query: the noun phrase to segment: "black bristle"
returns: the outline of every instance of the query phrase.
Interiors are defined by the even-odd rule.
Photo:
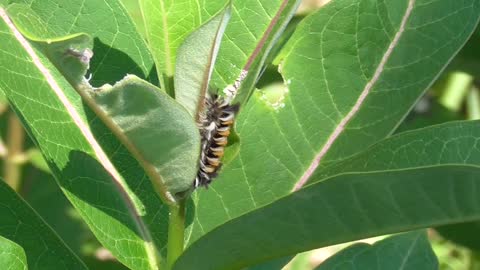
[[[229,131],[232,127],[235,116],[239,109],[239,104],[231,105],[222,97],[216,94],[210,94],[205,99],[204,113],[199,121],[199,126],[201,137],[201,155],[199,163],[199,169],[194,184],[195,188],[202,186],[207,187],[217,175],[221,167],[221,158],[223,157],[224,149],[227,143],[227,138],[229,132],[222,132],[226,129]],[[227,135],[218,133],[220,128],[221,132],[226,133]],[[215,160],[218,162],[211,162],[211,160]],[[221,120],[226,118],[230,118],[227,120]]]

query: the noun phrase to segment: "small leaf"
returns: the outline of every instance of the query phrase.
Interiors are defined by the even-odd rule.
[[[364,244],[355,244],[341,251],[327,260],[314,270],[333,270],[337,269],[348,270],[364,269],[375,270],[396,270],[400,269],[405,270],[437,270],[439,266],[438,261],[433,251],[429,242],[425,230],[418,232],[412,232],[393,236],[377,242],[371,246]]]
[[[13,270],[26,270],[28,269],[26,256],[24,250],[18,245],[11,241],[0,236],[0,265],[6,269]]]
[[[209,1],[201,4],[197,1],[193,0],[164,0],[160,1],[154,0],[141,0],[139,1],[143,16],[148,40],[158,69],[159,76],[172,77],[175,72],[175,60],[177,57],[177,51],[183,41],[188,34],[196,28],[201,25],[201,22],[207,20],[213,14],[220,10],[226,1]]]
[[[93,90],[86,89],[87,93],[92,100],[88,102],[90,106],[138,160],[149,176],[159,194],[168,202],[174,202],[180,198],[174,197],[191,190],[196,173],[200,147],[200,136],[196,125],[190,115],[169,96],[154,86],[134,76],[126,76],[123,80],[112,86],[107,85],[98,89]]]
[[[209,88],[209,83],[223,35],[231,14],[231,4],[228,4],[225,9],[188,36],[178,50],[178,54],[176,62],[176,68],[174,81],[175,85],[175,97],[178,102],[184,106],[194,119],[198,119],[198,115],[202,108],[203,101]]]
[[[29,269],[33,270],[52,269],[88,269],[78,258],[63,242],[42,219],[35,213],[33,209],[10,188],[4,181],[0,179],[0,217],[1,215],[0,238],[0,264],[3,268],[7,265],[2,260],[6,259],[5,251],[6,243],[4,237],[22,247],[17,247],[11,250],[15,253],[19,251],[24,252],[23,257],[27,257]],[[23,261],[21,269],[26,269],[26,259],[21,259]],[[22,258],[22,254],[17,257]]]

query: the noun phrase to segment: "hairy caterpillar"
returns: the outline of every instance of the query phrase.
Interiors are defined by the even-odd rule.
[[[194,188],[201,186],[207,187],[217,175],[217,173],[221,166],[221,159],[224,154],[224,149],[227,143],[227,139],[230,133],[230,130],[234,122],[235,116],[239,109],[239,105],[230,105],[229,98],[225,98],[216,94],[209,94],[205,97],[204,112],[200,115],[199,124],[198,122],[201,138],[201,154],[199,162],[199,169],[194,182]]]

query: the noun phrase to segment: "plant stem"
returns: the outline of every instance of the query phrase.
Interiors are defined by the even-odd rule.
[[[472,87],[472,88],[468,94],[466,101],[467,105],[467,116],[468,120],[476,120],[480,119],[480,92],[478,88],[474,87]]]
[[[10,111],[8,117],[8,121],[6,147],[7,152],[5,157],[4,168],[4,179],[14,190],[18,191],[20,187],[21,173],[21,163],[16,159],[20,156],[22,156],[25,133],[22,125],[14,112]]]
[[[474,78],[469,74],[462,72],[452,72],[448,77],[444,92],[440,98],[439,102],[444,106],[449,109],[456,112],[460,110],[463,102],[466,96],[471,88]]]
[[[479,270],[480,268],[480,253],[470,250],[469,258],[468,267],[469,270]]]
[[[167,94],[173,98],[175,98],[174,82],[173,77],[169,77],[168,75],[164,74],[159,74],[161,82],[161,86],[160,86]]]
[[[183,200],[178,203],[178,204],[170,206],[169,221],[168,235],[167,252],[167,269],[172,269],[173,265],[177,259],[182,253],[184,248],[184,240],[185,218],[185,201]]]

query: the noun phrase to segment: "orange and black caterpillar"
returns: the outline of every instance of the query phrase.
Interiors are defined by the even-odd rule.
[[[201,153],[199,163],[199,169],[194,184],[194,188],[201,186],[207,187],[217,175],[217,173],[221,166],[221,159],[224,154],[224,149],[227,144],[227,139],[230,133],[230,130],[233,125],[236,114],[239,108],[239,105],[230,105],[229,100],[216,94],[210,94],[205,97],[204,111],[198,123],[201,137]]]

